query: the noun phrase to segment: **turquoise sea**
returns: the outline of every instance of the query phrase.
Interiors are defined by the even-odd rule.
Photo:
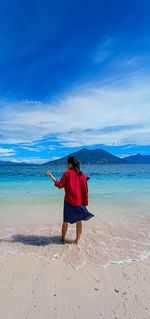
[[[89,202],[88,209],[95,214],[94,218],[86,223],[81,241],[81,247],[80,256],[74,255],[74,264],[78,259],[78,265],[82,254],[82,262],[85,258],[97,265],[105,265],[114,261],[118,262],[124,260],[128,261],[134,258],[145,258],[149,255],[150,249],[150,180],[150,165],[134,164],[107,165],[82,165],[81,168],[86,175],[90,177],[88,184]],[[51,169],[53,174],[56,179],[60,180],[62,173],[66,170],[65,166],[54,167],[35,165],[20,165],[16,166],[0,166],[0,220],[1,224],[0,228],[2,245],[1,245],[0,253],[13,252],[12,248],[8,242],[4,242],[3,238],[12,238],[13,234],[21,230],[24,235],[38,234],[39,238],[43,235],[47,236],[51,233],[52,238],[56,233],[59,237],[62,218],[64,191],[54,187],[54,183],[46,174],[46,169]],[[40,256],[47,256],[52,246],[47,244],[41,249],[35,245],[26,245],[26,249],[23,253],[34,253]],[[51,252],[51,256],[67,255],[66,250],[62,252],[56,241]],[[75,235],[73,226],[71,225],[67,236],[73,240]],[[19,244],[15,242],[15,246],[14,253],[19,251]],[[73,244],[66,244],[73,249]],[[29,225],[23,228],[24,224]]]
[[[90,176],[90,180],[88,181],[89,189],[89,200],[98,203],[102,203],[106,201],[111,204],[120,203],[127,200],[136,193],[138,196],[142,194],[149,196],[150,190],[150,165],[135,164],[119,165],[82,165],[81,169],[86,175]],[[7,201],[14,202],[25,201],[48,202],[50,198],[56,200],[62,199],[64,194],[63,190],[58,192],[58,190],[53,186],[53,182],[46,174],[47,167],[37,165],[33,166],[22,165],[18,166],[0,166],[0,203]],[[52,172],[55,178],[59,180],[66,169],[63,165],[58,167],[52,168]]]

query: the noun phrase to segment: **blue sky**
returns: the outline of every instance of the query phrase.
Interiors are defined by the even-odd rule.
[[[0,138],[0,160],[25,161],[39,163],[64,156],[83,147],[91,149],[102,148],[114,154],[122,157],[126,155],[135,153],[150,154],[150,36],[150,2],[145,0],[121,1],[110,0],[100,1],[77,1],[65,0],[58,1],[44,0],[17,1],[13,2],[7,0],[0,4]]]

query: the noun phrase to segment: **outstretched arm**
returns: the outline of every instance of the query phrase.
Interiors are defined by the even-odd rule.
[[[51,177],[54,182],[54,186],[58,187],[59,188],[63,188],[65,186],[66,182],[66,177],[64,172],[61,178],[60,181],[60,182],[56,179],[55,179],[53,175],[52,175],[50,170],[47,170],[47,175]]]
[[[55,183],[56,180],[53,175],[52,175],[50,170],[47,170],[47,175],[51,177],[51,178]]]

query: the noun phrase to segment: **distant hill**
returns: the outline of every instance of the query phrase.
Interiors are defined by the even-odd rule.
[[[11,166],[25,165],[37,165],[35,164],[23,162],[18,163],[20,162],[16,163],[18,162],[5,161],[0,161],[0,166],[7,165],[11,165],[9,166],[13,165]]]
[[[143,155],[139,154],[128,156],[124,158],[120,158],[108,152],[103,149],[98,149],[90,150],[86,148],[84,148],[77,151],[69,154],[61,158],[55,160],[49,161],[43,164],[37,164],[22,162],[20,163],[8,161],[0,161],[0,166],[5,165],[14,165],[12,166],[26,165],[30,166],[35,165],[41,165],[39,166],[48,165],[66,165],[67,159],[70,156],[75,156],[79,159],[81,164],[125,164],[129,163],[142,164],[150,164],[150,155]]]
[[[137,155],[132,155],[124,158],[125,161],[127,162],[139,164],[150,164],[150,155],[146,155],[136,154]]]
[[[89,149],[84,148],[80,150],[67,155],[68,156],[62,157],[62,158],[47,162],[40,165],[66,165],[67,159],[69,156],[73,156],[77,157],[80,161],[81,164],[121,164],[126,163],[124,160],[102,149],[89,150]]]
[[[18,164],[10,161],[0,161],[0,165],[15,165]]]

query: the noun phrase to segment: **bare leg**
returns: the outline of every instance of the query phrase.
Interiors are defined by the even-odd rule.
[[[80,221],[76,223],[76,244],[77,246],[81,235],[82,229],[82,222]]]
[[[64,243],[66,233],[68,228],[68,223],[67,222],[63,222],[62,227],[62,240]]]

